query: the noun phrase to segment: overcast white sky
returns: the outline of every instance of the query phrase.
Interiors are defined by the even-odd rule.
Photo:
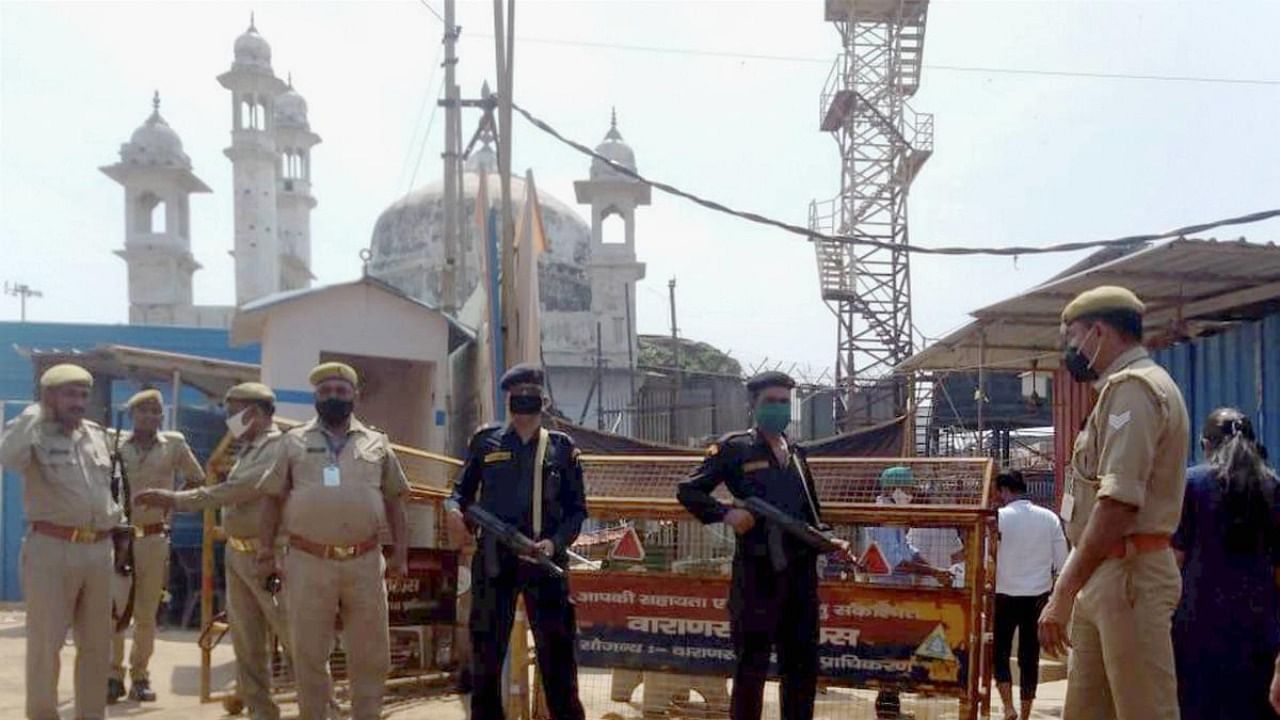
[[[149,113],[152,89],[162,92],[162,111],[213,193],[192,198],[197,303],[232,303],[232,211],[227,94],[213,79],[230,66],[232,44],[255,9],[258,28],[273,47],[273,67],[309,100],[311,125],[325,140],[314,152],[313,266],[321,284],[355,278],[377,214],[412,187],[439,179],[443,116],[437,115],[420,150],[441,76],[433,71],[442,24],[415,0],[391,2],[0,3],[0,276],[44,291],[28,308],[33,321],[126,322],[125,264],[110,253],[123,245],[123,192],[99,171]],[[987,2],[935,0],[929,13],[922,87],[912,106],[936,116],[936,151],[913,187],[910,203],[911,241],[925,245],[1039,245],[1140,233],[1280,206],[1280,86],[1107,79],[963,72],[936,65],[1280,80],[1280,2]],[[836,194],[839,176],[835,145],[817,129],[820,92],[840,43],[818,0],[759,2],[635,1],[521,2],[517,7],[516,99],[570,136],[593,144],[603,137],[613,104],[643,173],[741,207],[804,225],[809,202]],[[832,364],[836,324],[819,297],[812,248],[800,238],[742,223],[655,192],[653,205],[638,214],[638,251],[649,272],[637,295],[640,332],[667,332],[666,282],[675,276],[682,333],[728,350],[749,366],[766,357],[811,366],[813,374]],[[1031,286],[1080,257],[1076,254],[1018,259],[913,259],[914,313],[919,329],[934,338],[964,321],[967,311]],[[585,177],[589,161],[518,121],[515,167],[533,168],[542,190],[573,204],[572,180]],[[460,78],[467,95],[493,74],[491,2],[463,2]],[[749,60],[547,44],[537,38],[788,56],[814,61]],[[1280,240],[1280,221],[1217,233],[1262,242]],[[0,319],[18,319],[18,299],[2,298]]]

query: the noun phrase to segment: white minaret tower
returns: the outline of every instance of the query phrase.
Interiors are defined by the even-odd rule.
[[[125,248],[116,252],[128,265],[129,324],[150,325],[191,325],[193,301],[192,275],[200,266],[194,259],[190,250],[189,194],[210,192],[210,188],[193,174],[190,158],[183,152],[181,140],[159,114],[159,92],[154,95],[152,114],[120,148],[120,161],[99,169],[125,189]]]
[[[310,129],[306,101],[293,87],[290,76],[287,91],[277,98],[274,112],[276,145],[279,156],[278,168],[279,178],[277,197],[278,231],[280,258],[280,287],[285,290],[308,288],[314,277],[310,269],[310,215],[317,203],[311,192],[311,148],[321,142],[321,138]]]
[[[651,186],[620,173],[604,162],[594,158],[590,170],[590,179],[574,182],[577,202],[591,205],[592,242],[588,266],[592,287],[592,311],[601,325],[601,341],[605,361],[611,367],[627,367],[629,345],[632,354],[636,353],[634,322],[627,328],[626,317],[635,318],[635,283],[645,277],[645,265],[637,261],[635,249],[635,211],[638,206],[650,204]],[[595,152],[632,171],[637,167],[633,150],[625,143],[618,129],[615,110],[609,131]],[[606,222],[622,223],[622,234],[606,233]]]
[[[274,101],[285,89],[285,84],[272,73],[270,45],[257,32],[251,15],[251,23],[247,31],[236,39],[234,46],[234,61],[231,69],[216,79],[232,93],[232,145],[224,151],[233,164],[235,235],[233,255],[236,269],[236,306],[281,290],[280,247],[277,239],[278,225],[277,187],[278,157],[275,141]]]

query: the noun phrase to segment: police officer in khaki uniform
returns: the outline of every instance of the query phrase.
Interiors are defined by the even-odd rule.
[[[323,720],[332,683],[327,664],[333,646],[336,616],[341,616],[354,720],[378,720],[390,661],[387,593],[384,572],[401,577],[407,567],[407,537],[404,498],[409,486],[387,436],[352,416],[359,377],[349,365],[324,362],[310,373],[318,417],[285,434],[276,463],[259,485],[271,498],[261,518],[259,561],[261,577],[280,570],[274,555],[265,549],[282,522],[289,541],[282,574],[289,593],[288,609],[301,720]],[[381,533],[389,527],[392,548],[389,568],[381,552]]]
[[[24,512],[29,525],[20,557],[22,586],[26,601],[26,713],[28,720],[58,720],[57,690],[60,652],[70,628],[77,648],[75,664],[75,718],[97,720],[105,717],[106,687],[111,657],[111,582],[114,535],[119,566],[124,561],[129,535],[118,504],[112,498],[110,446],[104,428],[84,418],[93,377],[80,366],[64,364],[51,367],[40,378],[40,400],[8,424],[0,440],[0,464],[23,475]]]
[[[133,610],[134,632],[132,651],[129,657],[131,686],[128,698],[141,702],[153,702],[157,698],[150,686],[148,664],[153,652],[159,606],[166,586],[169,551],[168,513],[162,508],[140,506],[137,502],[139,494],[150,489],[174,489],[177,474],[189,483],[203,478],[203,471],[181,433],[160,431],[163,415],[163,400],[159,390],[147,389],[132,396],[127,403],[132,419],[132,431],[115,438],[116,430],[109,431],[113,449],[117,449],[129,480],[133,503],[130,519],[133,527]],[[114,638],[111,676],[108,682],[108,702],[113,703],[124,696],[125,633],[121,630]]]
[[[1181,592],[1181,579],[1169,541],[1181,517],[1189,437],[1188,416],[1179,388],[1141,345],[1144,304],[1126,288],[1104,286],[1082,293],[1063,310],[1064,366],[1078,382],[1092,382],[1100,396],[1076,441],[1061,510],[1074,548],[1040,618],[1039,630],[1042,646],[1057,655],[1072,647],[1064,720],[1176,720],[1179,716],[1170,622]]]
[[[268,501],[258,486],[265,473],[274,465],[283,435],[274,424],[275,396],[271,389],[261,383],[251,382],[231,387],[225,398],[228,428],[239,444],[235,462],[225,482],[179,492],[157,489],[138,494],[137,502],[146,506],[192,511],[223,507],[223,529],[227,535],[225,562],[228,617],[237,664],[237,692],[252,720],[278,720],[280,713],[270,694],[271,682],[269,663],[268,632],[275,635],[289,649],[290,641],[281,598],[274,598],[266,589],[266,575],[260,574],[256,559],[260,546],[258,536],[262,508]]]

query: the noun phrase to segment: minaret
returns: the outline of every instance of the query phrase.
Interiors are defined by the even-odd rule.
[[[279,159],[278,166],[279,178],[277,196],[280,284],[282,290],[306,289],[314,278],[310,268],[310,215],[317,203],[311,192],[311,148],[322,141],[309,127],[306,100],[294,89],[290,75],[287,90],[275,100],[275,138]]]
[[[592,159],[589,179],[574,182],[577,202],[591,205],[592,242],[588,266],[592,287],[592,310],[603,329],[601,334],[604,358],[611,367],[626,367],[628,363],[628,345],[635,354],[634,321],[629,329],[625,318],[635,316],[635,283],[645,277],[645,264],[637,262],[635,248],[635,211],[638,206],[650,204],[651,190],[649,185],[624,175],[599,159]],[[635,153],[624,141],[618,129],[616,111],[604,140],[594,151],[631,171],[636,169]],[[623,233],[617,236],[605,232],[606,221],[621,222]]]
[[[236,270],[236,306],[281,290],[280,249],[277,238],[278,226],[277,186],[278,156],[275,141],[274,99],[285,90],[285,84],[272,73],[270,46],[257,31],[251,16],[249,29],[235,40],[234,61],[230,70],[217,78],[221,85],[232,92],[232,145],[224,151],[233,166],[235,236],[233,253]]]
[[[125,191],[125,247],[116,252],[128,265],[129,320],[132,325],[189,325],[193,303],[192,275],[199,268],[190,251],[189,194],[210,192],[210,188],[193,174],[190,158],[183,152],[181,140],[159,114],[159,92],[153,97],[153,112],[120,148],[118,163],[100,168],[103,173],[123,186]]]

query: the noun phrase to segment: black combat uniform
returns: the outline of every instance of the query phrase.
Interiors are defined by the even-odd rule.
[[[501,698],[502,667],[512,628],[517,595],[523,593],[537,651],[536,655],[552,720],[582,720],[585,714],[578,695],[575,648],[576,621],[566,577],[554,578],[535,565],[518,559],[511,551],[481,536],[472,569],[472,606],[470,628],[473,647],[471,717],[477,720],[499,720],[504,717]],[[571,437],[551,430],[543,465],[542,532],[533,537],[533,475],[538,436],[524,443],[511,425],[491,425],[480,428],[470,441],[467,458],[451,498],[463,512],[473,501],[535,540],[551,539],[555,546],[553,561],[567,568],[567,550],[578,535],[586,514],[583,470]]]
[[[762,715],[763,689],[769,673],[771,649],[776,645],[781,685],[781,717],[785,720],[809,720],[813,716],[818,660],[817,648],[819,639],[817,553],[788,534],[782,537],[783,557],[770,548],[770,527],[757,517],[755,527],[737,538],[729,603],[731,635],[737,660],[731,702],[731,717],[735,720],[758,720]],[[791,460],[781,467],[764,436],[756,429],[729,434],[708,448],[707,455],[693,475],[679,486],[678,499],[686,509],[705,524],[721,522],[730,508],[711,496],[713,491],[723,482],[735,498],[757,496],[804,522],[820,527],[820,506],[802,449],[791,444]]]

